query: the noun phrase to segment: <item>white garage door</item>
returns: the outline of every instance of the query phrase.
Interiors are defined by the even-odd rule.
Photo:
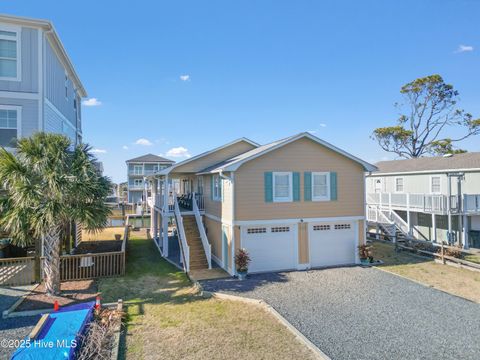
[[[309,223],[310,267],[316,267],[350,264],[355,263],[356,247],[354,222],[343,222],[327,223],[324,222],[320,223]]]
[[[241,246],[247,249],[251,258],[251,262],[249,268],[249,272],[273,271],[291,269],[295,269],[297,265],[297,244],[295,226],[285,224],[284,225],[266,226],[242,226]]]

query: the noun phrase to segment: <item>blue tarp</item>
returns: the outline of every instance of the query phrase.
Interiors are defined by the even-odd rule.
[[[27,337],[11,358],[17,360],[21,359],[42,360],[73,359],[78,348],[80,339],[93,317],[93,311],[95,302],[88,302],[64,307],[58,311],[50,314],[44,326],[35,340],[31,340]]]

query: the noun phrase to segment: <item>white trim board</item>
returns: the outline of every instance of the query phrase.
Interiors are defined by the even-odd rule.
[[[238,221],[234,221],[234,225],[259,225],[282,224],[293,224],[301,222],[322,222],[345,221],[352,221],[365,220],[365,216],[347,216],[345,217],[334,217],[312,218],[296,218],[284,219],[262,220],[252,220]]]
[[[396,172],[377,172],[366,174],[366,178],[371,178],[391,176],[400,175],[405,175],[428,174],[443,174],[455,172],[480,172],[480,168],[460,168],[458,169],[449,169],[427,170],[414,171]]]
[[[11,91],[0,91],[0,98],[2,98],[2,100],[7,99],[16,99],[35,100],[39,100],[40,98],[40,94],[38,93],[23,92]]]

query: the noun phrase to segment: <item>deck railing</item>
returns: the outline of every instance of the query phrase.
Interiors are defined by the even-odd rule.
[[[428,194],[406,193],[369,193],[367,196],[367,204],[372,205],[377,205],[383,208],[389,208],[414,211],[419,211],[428,213],[447,214],[449,206],[448,201],[448,196],[440,194]],[[452,213],[458,213],[462,211],[457,196],[454,195],[450,197],[450,208]]]
[[[21,257],[19,258],[12,258],[0,259],[0,286],[12,286],[25,285],[32,284],[35,280],[35,257]]]
[[[197,225],[199,231],[202,244],[206,255],[209,270],[210,268],[211,270],[211,246],[208,240],[204,226],[201,217],[199,207],[197,203],[197,194],[194,193],[194,195],[192,199],[192,205]],[[203,199],[201,196],[198,198]]]
[[[189,246],[187,242],[183,222],[183,218],[182,218],[179,206],[177,199],[176,194],[173,194],[174,200],[174,211],[175,219],[177,227],[177,231],[179,242],[181,253],[181,259],[184,265],[184,270],[189,273],[190,267],[190,252]]]

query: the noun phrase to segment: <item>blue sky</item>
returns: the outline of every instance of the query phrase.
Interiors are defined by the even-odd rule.
[[[479,1],[470,0],[334,1],[246,1],[83,1],[75,4],[69,1],[33,1],[17,0],[0,2],[0,12],[48,19],[53,22],[91,98],[97,98],[101,105],[83,107],[84,139],[98,150],[98,157],[104,162],[105,172],[117,182],[126,180],[125,160],[146,153],[178,155],[196,154],[242,136],[263,143],[303,131],[314,131],[316,135],[370,162],[394,157],[383,152],[369,136],[374,128],[391,124],[398,115],[392,103],[400,100],[399,90],[402,85],[418,77],[438,73],[461,92],[461,107],[480,117],[480,31],[478,27]],[[471,151],[480,151],[480,137],[463,142],[462,146]],[[185,158],[171,156],[178,161]]]

